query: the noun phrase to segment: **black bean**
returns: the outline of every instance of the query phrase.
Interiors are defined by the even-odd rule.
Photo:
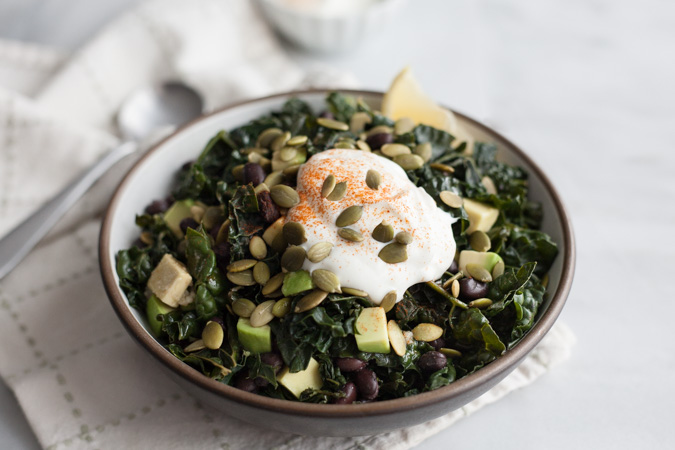
[[[335,118],[335,116],[329,111],[324,111],[320,113],[319,117],[321,118],[325,118],[334,120]]]
[[[187,161],[182,165],[181,170],[187,170],[191,168],[194,163],[194,161]]]
[[[159,200],[155,200],[146,207],[145,210],[146,213],[151,215],[158,214],[165,212],[169,207],[169,202],[165,199],[161,199]]]
[[[356,385],[352,382],[348,382],[341,388],[341,392],[345,394],[345,396],[341,398],[336,399],[335,402],[337,404],[351,404],[356,400],[357,396],[357,392]]]
[[[216,261],[218,266],[223,273],[227,272],[226,268],[230,263],[231,252],[229,243],[220,243],[222,244],[217,244],[212,247],[216,257]]]
[[[275,373],[279,373],[283,366],[283,360],[280,354],[271,352],[269,353],[264,353],[260,355],[262,364],[263,363],[271,366],[275,368]]]
[[[458,264],[456,260],[453,260],[451,265],[448,270],[450,273],[455,274],[457,273],[459,269]]]
[[[146,248],[147,246],[148,245],[139,238],[138,238],[136,239],[135,239],[132,245],[137,247],[140,249]]]
[[[393,134],[389,133],[378,133],[367,137],[366,141],[372,150],[379,150],[383,145],[394,142]]]
[[[184,232],[182,233],[186,233],[188,228],[191,228],[196,230],[199,226],[199,224],[196,220],[191,217],[188,217],[183,219],[180,223],[180,229]]]
[[[266,379],[262,377],[257,377],[253,380],[256,385],[257,386],[263,388],[269,385],[269,381]]]
[[[221,326],[225,332],[226,328],[223,318],[216,316],[213,317],[208,320],[211,321],[218,323]]]
[[[429,351],[421,356],[418,362],[418,365],[421,370],[427,373],[433,373],[445,367],[447,363],[447,359],[445,355],[439,352],[435,351]]]
[[[358,372],[366,367],[366,362],[356,358],[347,357],[343,358],[336,358],[336,364],[341,372],[347,373],[354,372]]]
[[[360,394],[360,398],[364,400],[373,400],[378,396],[379,387],[375,373],[369,369],[364,369],[356,373],[354,381]]]
[[[245,377],[240,377],[236,378],[233,386],[244,391],[253,393],[258,390],[258,386],[255,381],[249,378]]]
[[[221,227],[224,222],[224,219],[221,219],[217,220],[209,231],[210,236],[214,239],[214,242],[216,240]]]
[[[460,291],[459,298],[462,300],[474,300],[480,298],[486,297],[488,293],[488,287],[487,283],[481,282],[476,280],[472,278],[463,278],[459,281],[460,287]]]
[[[254,187],[258,185],[264,181],[266,176],[264,169],[258,164],[249,162],[244,165],[244,184],[252,183]]]
[[[432,341],[428,342],[435,350],[439,350],[441,348],[445,347],[445,345],[446,343],[444,338],[441,337]]]

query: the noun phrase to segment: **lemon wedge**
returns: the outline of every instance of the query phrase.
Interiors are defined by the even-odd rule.
[[[436,104],[422,89],[409,67],[405,67],[394,79],[389,89],[384,95],[381,108],[383,114],[394,120],[406,117],[411,119],[416,124],[423,124],[446,131],[456,137],[457,142],[467,142],[467,152],[471,152],[473,145],[473,139],[459,123],[455,115],[450,111]]]

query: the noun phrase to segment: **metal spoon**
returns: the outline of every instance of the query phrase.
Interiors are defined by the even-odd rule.
[[[200,96],[191,88],[179,82],[168,82],[155,86],[151,86],[138,90],[128,97],[122,105],[117,116],[117,125],[124,140],[122,144],[112,150],[59,193],[0,240],[0,279],[4,278],[22,260],[84,193],[103,175],[120,160],[136,151],[140,140],[161,127],[180,125],[200,115],[203,108],[203,102]]]

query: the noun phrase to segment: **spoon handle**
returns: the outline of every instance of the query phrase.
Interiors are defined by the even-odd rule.
[[[0,279],[4,278],[27,255],[58,221],[90,187],[116,163],[126,156],[134,152],[137,148],[137,144],[131,141],[123,143],[108,153],[58,194],[42,206],[30,216],[0,240]]]

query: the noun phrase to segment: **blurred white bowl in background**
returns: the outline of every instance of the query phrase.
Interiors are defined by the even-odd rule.
[[[337,53],[352,50],[388,25],[405,0],[258,0],[261,10],[269,22],[288,40],[301,48],[318,53]]]

